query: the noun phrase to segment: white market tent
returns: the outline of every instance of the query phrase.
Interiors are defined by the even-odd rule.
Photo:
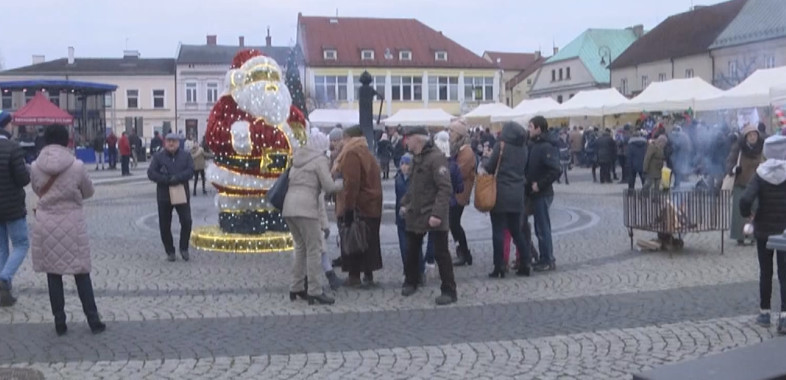
[[[610,114],[633,113],[647,111],[684,111],[695,107],[696,100],[720,95],[722,91],[697,77],[684,79],[677,79],[661,82],[653,82],[639,95],[627,103],[608,108],[606,112]]]
[[[609,114],[608,109],[626,104],[631,101],[622,95],[613,87],[608,89],[602,89],[582,91],[576,94],[570,99],[552,110],[545,112],[544,116],[548,118],[556,118],[580,116],[587,116],[600,117]]]
[[[781,106],[786,105],[786,84],[782,85],[776,86],[770,89],[770,100],[771,104],[777,106]]]
[[[396,126],[400,125],[405,127],[418,126],[430,126],[447,127],[455,117],[441,109],[428,109],[423,108],[419,109],[402,109],[381,122],[388,126]]]
[[[560,105],[556,101],[549,97],[530,99],[524,100],[511,110],[506,113],[491,117],[491,122],[503,122],[526,118],[549,111],[558,107]]]
[[[710,111],[714,110],[764,107],[770,105],[771,100],[770,95],[770,90],[774,87],[781,85],[786,86],[786,67],[780,67],[769,69],[760,69],[756,71],[735,87],[724,92],[719,95],[697,100],[695,110],[698,111]]]
[[[339,124],[346,127],[356,125],[359,123],[359,111],[355,109],[318,109],[309,113],[309,122],[314,127],[333,127]]]
[[[473,110],[462,116],[465,118],[488,118],[500,115],[503,115],[511,111],[512,109],[506,105],[501,103],[490,103],[488,104],[482,104],[477,107]]]

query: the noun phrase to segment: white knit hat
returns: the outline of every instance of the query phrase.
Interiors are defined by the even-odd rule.
[[[329,140],[327,136],[316,128],[312,128],[309,133],[307,142],[307,146],[308,146],[317,151],[324,152],[328,150],[330,146]]]

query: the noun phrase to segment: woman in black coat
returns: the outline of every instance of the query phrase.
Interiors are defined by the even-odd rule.
[[[772,236],[784,234],[786,227],[786,171],[786,136],[773,136],[765,141],[763,152],[767,160],[758,167],[754,176],[746,188],[739,204],[741,215],[745,218],[751,218],[754,201],[758,201],[758,207],[753,218],[753,232],[757,242],[757,247],[760,270],[760,313],[756,320],[757,325],[770,326],[770,310],[772,290],[773,256],[775,256],[778,266],[778,277],[780,285],[781,311],[779,317],[778,334],[786,334],[786,251],[778,251],[776,255],[773,249],[767,249],[768,239]]]

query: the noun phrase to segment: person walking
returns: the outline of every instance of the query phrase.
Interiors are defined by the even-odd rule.
[[[584,136],[584,147],[586,159],[587,164],[591,167],[593,182],[597,182],[597,178],[598,158],[597,152],[598,128],[588,128]]]
[[[380,230],[382,211],[382,192],[380,168],[369,148],[360,126],[354,126],[344,130],[344,137],[340,152],[335,160],[332,172],[335,177],[344,178],[344,189],[336,195],[336,215],[339,223],[347,227],[354,223],[355,219],[361,219],[366,225],[368,250],[360,255],[348,256],[342,256],[341,264],[342,270],[349,273],[346,285],[354,287],[362,286],[369,287],[374,286],[373,272],[382,268],[382,261],[380,241]],[[364,275],[361,283],[360,273]]]
[[[126,176],[131,175],[130,170],[130,160],[132,152],[130,142],[126,132],[123,132],[118,142],[118,150],[121,157],[121,175]]]
[[[309,304],[333,304],[335,300],[325,294],[321,284],[324,231],[322,227],[320,205],[324,210],[324,201],[320,202],[320,197],[324,198],[323,192],[332,193],[342,189],[341,182],[334,182],[331,176],[328,159],[326,153],[329,148],[329,139],[316,129],[311,129],[306,145],[302,146],[295,151],[289,175],[288,188],[284,202],[282,213],[292,234],[294,242],[294,259],[292,269],[292,281],[290,285],[290,300],[295,301],[298,297],[308,300]],[[306,276],[308,276],[308,289],[306,289]]]
[[[31,253],[34,271],[38,273],[46,273],[51,308],[54,318],[56,335],[64,335],[67,331],[63,284],[62,275],[74,275],[78,294],[91,331],[96,334],[104,331],[107,327],[101,320],[96,304],[90,275],[91,269],[91,257],[85,216],[83,210],[83,201],[93,196],[94,188],[82,161],[75,158],[68,147],[69,133],[65,126],[55,125],[46,127],[45,136],[45,146],[38,158],[32,165],[31,174],[32,189],[39,198],[34,218],[35,222],[32,229],[32,244]]]
[[[137,168],[140,154],[144,154],[142,147],[142,141],[135,131],[132,131],[129,137],[129,142],[131,149],[131,159],[133,168]]]
[[[559,159],[561,171],[561,176],[557,179],[557,183],[561,183],[560,177],[564,176],[566,186],[569,185],[568,172],[570,164],[571,158],[570,147],[567,133],[560,133],[557,142],[557,146],[559,150]]]
[[[662,172],[665,162],[665,149],[669,139],[663,134],[655,139],[650,141],[647,147],[643,161],[643,170],[646,176],[646,178],[643,186],[643,190],[652,191],[658,190],[661,184]]]
[[[525,172],[528,164],[528,149],[526,145],[525,129],[519,124],[512,121],[504,124],[498,141],[494,146],[490,156],[482,168],[484,172],[496,175],[497,189],[496,202],[490,213],[490,219],[492,227],[493,262],[495,267],[488,277],[495,278],[504,278],[506,274],[506,265],[504,261],[504,239],[506,229],[510,233],[518,251],[522,253],[520,263],[517,274],[526,276],[530,275],[530,252],[521,228],[521,213],[524,209],[524,200],[523,192],[526,182]]]
[[[607,128],[597,140],[597,161],[600,166],[600,184],[608,183],[612,183],[611,171],[617,156],[617,145],[611,135],[611,131]]]
[[[206,186],[205,172],[206,166],[206,156],[205,152],[203,148],[197,144],[192,145],[190,150],[190,154],[194,163],[194,175],[193,196],[196,196],[197,184],[198,180],[201,174],[202,186],[202,193],[207,195]]]
[[[534,266],[534,271],[552,271],[556,269],[555,257],[554,259],[549,209],[554,198],[553,183],[559,176],[560,172],[558,157],[558,153],[554,142],[546,139],[546,135],[548,128],[547,120],[541,116],[536,116],[530,120],[528,127],[531,142],[529,147],[528,158],[526,162],[526,178],[527,182],[525,192],[532,205],[535,234],[538,238],[539,254],[540,261]],[[522,262],[528,262],[528,258],[522,257]]]
[[[390,162],[392,158],[393,152],[393,148],[387,134],[383,133],[377,146],[377,156],[379,160],[381,168],[382,174],[382,179],[385,180],[389,179],[390,167]]]
[[[759,165],[762,161],[763,141],[756,126],[751,125],[744,128],[737,142],[733,145],[726,162],[726,173],[736,176],[732,193],[732,199],[733,205],[732,209],[730,233],[731,238],[737,241],[738,245],[744,245],[746,236],[743,231],[745,221],[743,217],[740,213],[739,203],[743,193],[756,172]]]
[[[11,141],[12,115],[6,112],[0,111],[0,307],[6,307],[13,306],[16,302],[16,298],[11,294],[13,278],[25,259],[29,247],[26,205],[25,201],[26,193],[24,189],[30,182],[30,175],[25,162],[25,153],[18,143]]]
[[[447,305],[457,301],[457,293],[450,253],[448,248],[449,212],[450,197],[453,192],[448,164],[445,154],[434,146],[430,140],[426,129],[422,127],[410,128],[407,137],[407,146],[414,156],[409,190],[402,201],[401,208],[397,211],[405,217],[407,236],[407,254],[405,264],[405,281],[402,291],[402,296],[411,296],[416,292],[420,282],[419,261],[424,236],[428,233],[433,235],[435,257],[442,283],[441,288],[441,295],[436,298],[437,305]]]
[[[475,180],[477,160],[472,148],[468,125],[461,121],[457,121],[452,123],[449,127],[450,148],[451,160],[457,164],[463,181],[463,189],[459,193],[455,194],[455,204],[452,204],[449,213],[450,224],[449,222],[451,234],[456,245],[456,252],[457,260],[452,263],[456,266],[472,265],[473,259],[467,241],[466,234],[461,221],[465,207],[469,204]]]
[[[98,171],[99,169],[99,162],[101,170],[104,170],[104,163],[105,165],[104,155],[105,137],[100,133],[95,136],[92,142],[93,148],[95,153],[95,157],[96,165],[95,170]]]
[[[107,149],[107,153],[108,165],[110,170],[116,170],[118,151],[118,139],[114,132],[115,131],[110,131],[110,132],[106,139]]]
[[[571,165],[581,165],[582,161],[583,137],[583,133],[579,130],[577,126],[573,126],[572,130],[569,135],[570,152],[572,156],[572,161]]]
[[[776,251],[767,248],[767,243],[770,237],[781,235],[786,229],[786,165],[786,136],[772,136],[763,143],[763,155],[768,159],[759,166],[740,199],[739,208],[741,215],[745,218],[752,218],[754,235],[756,240],[760,273],[759,283],[760,293],[760,313],[755,322],[762,326],[770,326],[771,308],[773,265],[773,256],[777,262],[781,310],[779,315],[777,331],[782,335],[786,335],[786,251]],[[758,208],[753,217],[753,204],[758,200]]]
[[[171,229],[172,213],[173,209],[177,211],[180,224],[180,232],[179,249],[182,259],[187,262],[190,258],[189,253],[189,241],[191,233],[192,222],[188,181],[194,176],[194,163],[191,155],[180,148],[180,140],[177,134],[171,133],[166,136],[165,143],[165,149],[154,155],[148,168],[147,174],[149,179],[157,184],[157,200],[160,234],[168,261],[172,262],[176,261],[175,250]]]
[[[641,186],[643,187],[646,180],[644,165],[644,161],[647,151],[647,141],[644,137],[643,132],[636,131],[632,138],[628,141],[626,155],[627,172],[628,188],[630,190],[634,190],[635,186],[636,178],[640,178]]]

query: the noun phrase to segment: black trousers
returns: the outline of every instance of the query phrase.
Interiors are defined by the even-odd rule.
[[[202,184],[202,189],[204,193],[206,191],[205,184],[205,170],[195,170],[194,173],[194,183],[193,192],[196,193],[197,186],[197,182],[201,174]]]
[[[611,183],[611,171],[613,163],[603,162],[604,163],[600,163],[600,182],[603,183]]]
[[[189,241],[191,233],[192,224],[192,220],[190,207],[190,203],[172,206],[169,202],[158,201],[158,205],[159,223],[161,239],[165,249],[166,254],[175,254],[175,249],[171,229],[172,213],[173,209],[177,211],[181,228],[179,246],[180,251],[187,251],[189,247]]]
[[[645,174],[641,171],[631,169],[631,170],[628,171],[627,182],[628,180],[628,189],[630,190],[634,190],[635,188],[635,184],[637,176],[640,180],[642,188],[643,187],[645,182]]]
[[[465,232],[461,224],[461,220],[464,210],[464,206],[458,205],[459,204],[450,207],[449,212],[449,226],[451,234],[453,237],[453,239],[464,252],[468,252],[468,246]],[[461,253],[457,250],[457,256],[461,257]]]
[[[776,259],[778,268],[778,277],[780,290],[781,308],[781,312],[786,312],[786,252],[778,250],[777,254],[772,250],[766,248],[767,239],[757,239],[757,248],[760,271],[760,308],[763,310],[770,310],[771,306],[772,286],[772,278],[774,269],[773,264],[773,255]]]
[[[521,213],[499,213],[491,211],[490,215],[492,227],[492,234],[493,256],[494,266],[496,270],[504,270],[505,266],[504,259],[504,232],[506,228],[509,232],[518,252],[520,252],[520,264],[528,265],[531,262],[529,244],[525,237],[521,227]]]
[[[621,171],[621,176],[620,180],[624,183],[627,179],[628,175],[628,170],[626,170],[626,156],[622,155],[618,155],[617,157],[617,161],[619,164]],[[615,178],[616,176],[616,168],[615,170]]]
[[[95,301],[91,278],[89,273],[85,274],[78,274],[74,275],[78,293],[82,305],[83,311],[87,318],[88,322],[94,322],[100,320]],[[65,304],[62,275],[47,273],[48,290],[52,312],[56,323],[61,324],[66,322],[66,315],[64,309]]]
[[[430,231],[429,234],[433,235],[434,245],[435,260],[438,267],[441,281],[442,281],[441,290],[443,294],[456,295],[456,285],[453,271],[453,267],[448,246],[448,231]],[[420,254],[425,233],[418,233],[407,231],[407,253],[405,265],[405,284],[412,286],[417,287],[420,282]]]
[[[122,157],[121,155],[121,174],[125,175],[126,174],[130,174],[130,170],[129,166],[130,160],[130,156],[123,155]]]
[[[597,161],[593,161],[591,164],[591,168],[593,180],[593,182],[596,182],[597,180],[596,170],[597,170],[599,163],[598,165]]]
[[[390,167],[390,161],[389,159],[387,160],[381,160],[380,162],[381,170],[383,177],[383,179],[389,179]]]

